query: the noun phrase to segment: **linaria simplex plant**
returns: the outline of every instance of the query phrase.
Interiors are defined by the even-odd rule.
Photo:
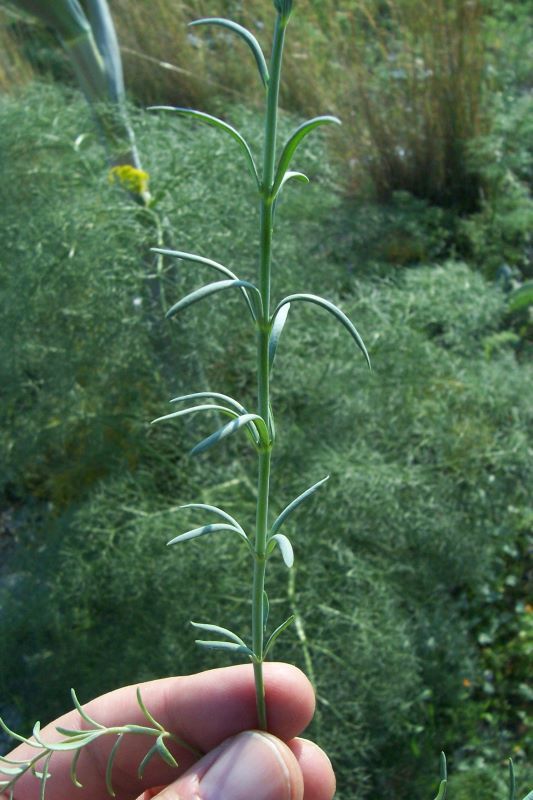
[[[315,304],[332,314],[348,332],[369,363],[367,351],[356,329],[343,312],[324,298],[304,293],[292,294],[280,300],[271,312],[271,271],[272,237],[277,201],[287,182],[292,179],[306,183],[307,176],[289,169],[298,146],[311,131],[322,124],[339,123],[333,116],[316,117],[297,128],[289,138],[276,163],[276,137],[278,96],[284,37],[292,8],[291,0],[275,0],[277,15],[272,54],[269,68],[258,43],[249,31],[231,21],[217,18],[200,20],[192,25],[218,25],[226,28],[243,39],[253,54],[266,95],[265,130],[262,173],[258,170],[250,148],[240,133],[223,121],[191,109],[165,109],[210,125],[230,135],[239,146],[256,186],[260,203],[260,244],[259,277],[257,285],[241,279],[224,265],[203,256],[160,248],[153,249],[161,256],[167,255],[207,267],[224,276],[223,280],[208,284],[179,300],[167,313],[169,317],[216,292],[231,288],[239,289],[249,312],[257,341],[258,404],[256,413],[251,413],[237,400],[218,392],[202,391],[175,398],[174,403],[200,402],[159,418],[156,422],[202,411],[215,412],[229,417],[229,421],[194,447],[192,453],[200,453],[242,428],[258,456],[258,492],[255,534],[251,538],[236,519],[218,507],[196,503],[183,507],[213,513],[221,522],[205,524],[181,534],[168,543],[173,544],[217,532],[230,531],[237,534],[248,550],[253,563],[252,609],[252,641],[248,644],[234,632],[214,624],[192,623],[196,628],[220,636],[222,640],[199,641],[200,646],[243,656],[253,664],[256,686],[258,722],[262,728],[268,727],[264,692],[262,666],[277,638],[293,620],[292,616],[281,623],[267,636],[268,601],[264,586],[267,561],[277,547],[286,566],[291,568],[294,558],[291,542],[280,530],[289,516],[326,481],[327,477],[319,480],[296,498],[269,525],[269,488],[271,457],[275,439],[274,418],[270,402],[270,375],[280,337],[292,303],[299,301]],[[154,720],[137,689],[138,703],[148,725],[129,724],[107,728],[89,716],[72,692],[75,708],[88,727],[84,730],[57,728],[61,740],[52,744],[44,740],[37,722],[29,739],[16,734],[0,719],[0,727],[9,735],[33,749],[34,757],[24,760],[0,756],[0,790],[13,800],[15,783],[25,774],[32,772],[41,784],[40,796],[44,799],[50,774],[50,762],[55,752],[65,751],[73,753],[71,775],[74,785],[81,786],[77,777],[77,763],[83,748],[103,736],[115,737],[107,763],[106,783],[109,794],[114,795],[112,776],[114,761],[125,735],[152,736],[156,741],[139,764],[138,773],[141,778],[147,765],[156,754],[171,766],[177,763],[166,745],[172,741],[188,746]],[[447,782],[445,757],[442,753],[440,784],[436,800],[445,800]],[[513,767],[511,762],[509,800],[515,800]]]

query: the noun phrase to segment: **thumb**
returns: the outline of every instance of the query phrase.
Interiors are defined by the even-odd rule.
[[[303,800],[303,777],[296,758],[285,743],[268,733],[257,731],[247,731],[227,740],[197,762],[174,783],[157,795],[157,800],[251,800]]]

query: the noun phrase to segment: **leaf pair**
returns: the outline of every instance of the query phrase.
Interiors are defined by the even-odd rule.
[[[270,437],[266,423],[260,415],[248,413],[242,405],[228,396],[219,393],[201,392],[174,398],[171,402],[176,403],[206,397],[221,399],[230,406],[211,403],[196,405],[167,414],[153,420],[152,424],[203,411],[216,411],[232,418],[232,420],[204,439],[192,448],[191,455],[195,455],[201,453],[242,428],[245,428],[253,444],[257,447],[269,447]]]

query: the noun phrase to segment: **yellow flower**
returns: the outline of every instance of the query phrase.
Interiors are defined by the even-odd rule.
[[[111,183],[118,183],[125,189],[131,193],[141,195],[147,192],[148,186],[149,174],[142,170],[129,165],[117,165],[110,169],[109,179]]]
[[[462,682],[463,686],[463,687],[467,688],[471,686],[471,682],[468,678],[464,678]]]

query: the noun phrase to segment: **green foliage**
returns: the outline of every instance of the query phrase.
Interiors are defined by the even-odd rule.
[[[426,799],[436,794],[435,752],[452,753],[450,783],[464,757],[458,748],[478,734],[479,706],[462,683],[484,673],[486,652],[472,626],[472,607],[486,620],[501,616],[486,606],[486,589],[504,580],[507,547],[522,548],[527,531],[525,508],[530,484],[531,366],[517,362],[512,344],[503,342],[486,358],[486,342],[500,330],[506,309],[506,296],[465,265],[425,266],[357,280],[323,249],[330,233],[322,221],[338,204],[327,179],[282,192],[275,263],[279,299],[306,286],[313,294],[338,285],[331,297],[368,337],[375,377],[351,358],[353,343],[332,317],[305,303],[294,303],[276,351],[273,403],[278,410],[279,447],[274,464],[272,519],[329,471],[331,479],[285,520],[283,530],[294,547],[297,574],[291,586],[281,557],[273,571],[270,613],[282,620],[293,614],[297,638],[280,637],[270,655],[295,661],[316,677],[319,704],[313,733],[333,756],[341,800],[390,796]],[[230,436],[209,459],[186,459],[184,451],[212,430],[200,415],[190,415],[179,427],[146,425],[161,411],[160,398],[218,386],[252,407],[255,390],[249,379],[254,342],[239,292],[219,292],[214,299],[221,314],[206,315],[198,302],[179,317],[177,354],[154,321],[157,310],[138,256],[144,246],[151,276],[158,263],[147,247],[157,243],[156,231],[143,210],[127,208],[100,175],[98,148],[89,136],[74,150],[77,137],[91,129],[82,105],[67,105],[59,92],[39,87],[21,104],[5,99],[1,103],[3,251],[11,254],[1,281],[7,307],[1,321],[10,370],[2,381],[3,473],[11,485],[16,547],[4,562],[0,590],[0,694],[26,721],[57,716],[66,706],[65,687],[74,684],[85,698],[126,683],[220,664],[220,654],[196,649],[187,619],[216,619],[232,630],[247,631],[250,604],[235,587],[249,557],[231,535],[190,542],[179,554],[164,542],[204,522],[197,509],[176,510],[184,501],[222,507],[247,529],[254,524],[255,502],[244,438]],[[256,259],[252,215],[242,214],[242,178],[228,161],[235,143],[208,129],[169,128],[167,119],[138,117],[135,128],[155,182],[165,190],[155,209],[173,232],[171,247],[219,257],[245,279],[252,278]],[[172,301],[197,288],[211,267],[168,259],[161,264],[164,291]],[[297,163],[314,179],[322,153],[317,147],[300,152]],[[252,142],[258,125],[246,112],[234,111],[238,126]],[[498,669],[505,673],[505,621],[496,632]],[[516,731],[510,710],[510,737],[486,761],[508,756]],[[98,434],[103,417],[124,436],[109,440]],[[208,162],[219,184],[215,197],[202,176]],[[523,562],[517,557],[509,571],[520,579]],[[44,501],[32,512],[28,495]],[[508,713],[498,702],[493,715]],[[522,755],[515,754],[520,781]]]

